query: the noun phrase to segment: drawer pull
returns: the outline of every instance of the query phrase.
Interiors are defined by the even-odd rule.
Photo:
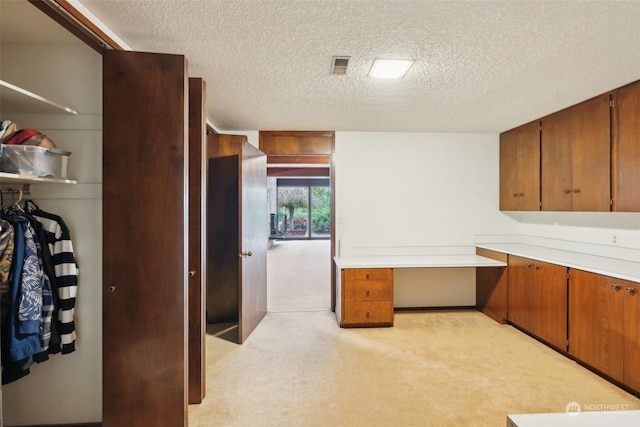
[[[370,295],[370,289],[366,289],[366,296],[369,297]]]
[[[530,268],[534,265],[532,263],[528,263],[526,264],[527,268]]]
[[[635,294],[635,290],[633,288],[629,287],[627,287],[626,289],[625,287],[625,291],[630,295],[634,295]]]
[[[368,310],[366,310],[366,318],[369,319],[370,317],[370,311]]]
[[[620,286],[617,284],[611,284],[611,288],[615,291],[618,292],[620,290]]]
[[[367,271],[365,275],[367,280],[368,279],[370,278],[370,272]]]
[[[535,269],[538,270],[540,269],[540,265],[536,265],[538,264],[534,265]]]

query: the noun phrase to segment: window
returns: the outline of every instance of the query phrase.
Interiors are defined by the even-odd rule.
[[[331,228],[330,193],[329,179],[323,178],[294,178],[290,179],[279,178],[275,180],[275,190],[273,184],[269,186],[271,192],[276,191],[276,202],[271,204],[270,233],[272,238],[306,239],[315,238],[330,238]]]

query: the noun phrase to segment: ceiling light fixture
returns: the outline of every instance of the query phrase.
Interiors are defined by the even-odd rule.
[[[410,60],[378,59],[375,59],[369,73],[369,76],[377,78],[398,79],[402,78],[413,64],[416,61]]]

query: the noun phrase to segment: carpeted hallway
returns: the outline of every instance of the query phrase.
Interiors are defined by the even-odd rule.
[[[331,311],[310,305],[296,311],[294,306],[272,299],[271,290],[285,287],[284,283],[273,284],[276,276],[269,274],[269,313],[243,346],[207,335],[207,395],[203,403],[189,407],[189,426],[505,426],[508,413],[564,412],[568,402],[601,405],[628,405],[628,409],[640,409],[639,400],[510,326],[501,325],[476,311],[437,311],[421,313],[396,313],[394,328],[339,329]],[[294,294],[312,276],[299,269],[289,283]],[[325,264],[325,257],[319,253],[302,262]],[[288,253],[288,263],[295,253],[306,253],[309,248]],[[320,284],[319,294],[326,293],[330,284]],[[300,304],[312,298],[302,296]],[[280,295],[287,295],[284,289],[279,289]],[[274,263],[269,254],[269,268]]]

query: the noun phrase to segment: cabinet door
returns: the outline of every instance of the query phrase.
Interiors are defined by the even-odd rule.
[[[533,278],[534,292],[532,319],[533,317],[532,333],[560,349],[565,350],[567,337],[567,268],[560,266],[533,260],[530,269]]]
[[[615,136],[613,148],[613,192],[614,210],[621,212],[640,212],[640,161],[640,83],[619,89],[615,94],[614,113],[614,122]]]
[[[608,93],[579,104],[571,108],[571,134],[572,148],[571,155],[572,187],[572,211],[609,211],[611,198],[610,191],[610,155],[611,151],[610,134],[610,97]]]
[[[103,58],[103,362],[103,426],[183,426],[187,424],[187,265],[188,211],[185,196],[188,181],[187,96],[188,80],[184,56],[105,50]]]
[[[622,305],[625,294],[622,286],[617,280],[604,276],[579,270],[571,270],[569,286],[569,352],[578,359],[619,381],[623,381],[623,314]]]
[[[534,287],[532,281],[530,265],[532,261],[517,256],[509,255],[508,260],[508,320],[526,330],[530,330],[533,326],[533,311],[531,305],[534,300]]]
[[[567,329],[567,283],[565,267],[510,255],[508,269],[508,299],[509,303],[508,312],[509,320],[513,323],[541,339],[560,349],[566,349]]]
[[[640,284],[629,282],[621,282],[624,288],[624,317],[624,383],[640,393]]]
[[[543,118],[541,122],[541,192],[542,210],[549,211],[571,211],[571,117],[570,110],[566,109]]]
[[[605,94],[550,115],[542,119],[541,151],[542,210],[551,211],[610,211],[610,95]]]
[[[509,211],[535,211],[540,209],[540,147],[539,122],[535,121],[506,132],[500,135],[500,210]]]

